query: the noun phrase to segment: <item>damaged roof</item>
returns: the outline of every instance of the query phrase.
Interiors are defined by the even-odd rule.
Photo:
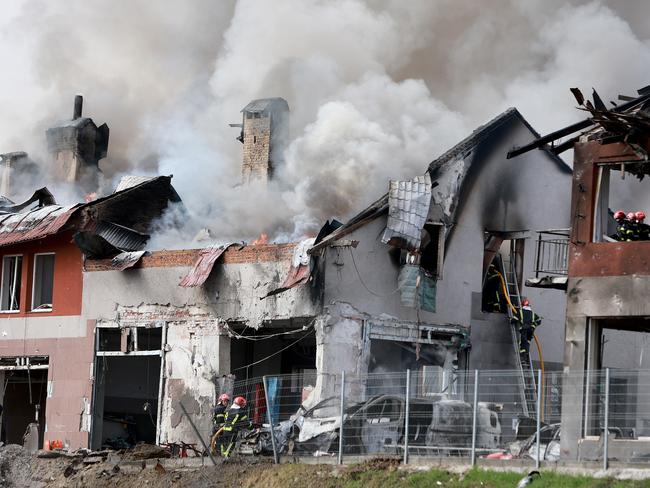
[[[65,206],[57,205],[51,193],[45,188],[36,191],[32,197],[19,205],[8,201],[0,204],[0,247],[43,238],[65,230],[76,230],[75,240],[83,251],[94,257],[104,256],[125,251],[133,251],[143,249],[149,237],[146,233],[153,221],[162,215],[169,202],[176,202],[181,200],[171,185],[171,176],[160,176],[91,202]]]
[[[516,108],[509,108],[485,124],[473,131],[470,135],[448,150],[429,164],[428,171],[431,183],[431,206],[428,216],[430,220],[450,225],[454,220],[456,210],[458,206],[463,186],[472,163],[472,153],[485,141],[494,135],[500,128],[513,121],[520,121],[533,135],[539,135],[520,113]],[[391,205],[389,192],[326,237],[312,248],[312,253],[358,228],[389,211]],[[545,151],[548,155],[563,171],[570,173],[571,169],[563,160],[550,151]],[[405,220],[415,219],[417,212],[412,212],[412,216],[402,214],[398,219]],[[398,205],[393,212],[397,212],[402,204],[399,198],[392,199]],[[398,186],[408,182],[390,182]],[[415,237],[415,232],[409,232],[408,236]],[[396,222],[393,227],[402,225]]]

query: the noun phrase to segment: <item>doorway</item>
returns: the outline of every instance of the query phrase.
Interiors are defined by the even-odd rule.
[[[0,440],[6,444],[23,444],[23,437],[29,424],[34,422],[38,423],[39,439],[38,447],[42,449],[45,426],[45,410],[47,394],[47,383],[48,369],[14,369],[0,371],[0,377],[2,392],[2,410],[0,434]]]

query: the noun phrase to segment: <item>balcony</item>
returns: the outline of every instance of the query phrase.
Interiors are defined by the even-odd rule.
[[[538,236],[536,242],[534,269],[535,276],[526,280],[526,286],[541,288],[549,288],[565,290],[567,284],[569,241],[570,229],[554,229],[554,230],[537,231]]]

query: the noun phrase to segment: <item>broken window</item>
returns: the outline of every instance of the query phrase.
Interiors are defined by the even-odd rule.
[[[46,254],[35,254],[34,259],[33,290],[32,293],[32,311],[52,311],[54,272],[54,262],[55,256],[52,252]]]
[[[22,256],[4,256],[2,264],[1,302],[1,308],[3,312],[12,311],[20,311],[20,295],[22,267]]]

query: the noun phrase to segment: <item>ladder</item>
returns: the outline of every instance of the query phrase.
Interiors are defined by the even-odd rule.
[[[512,339],[519,376],[520,392],[522,401],[523,413],[526,416],[534,416],[536,409],[536,392],[535,377],[530,356],[527,359],[520,354],[519,349],[520,340],[517,322],[513,321],[515,314],[510,306],[507,306],[508,320],[511,330]],[[517,310],[521,310],[521,298],[516,269],[516,255],[512,249],[507,259],[503,258],[500,259],[501,269],[506,285],[509,300]]]

